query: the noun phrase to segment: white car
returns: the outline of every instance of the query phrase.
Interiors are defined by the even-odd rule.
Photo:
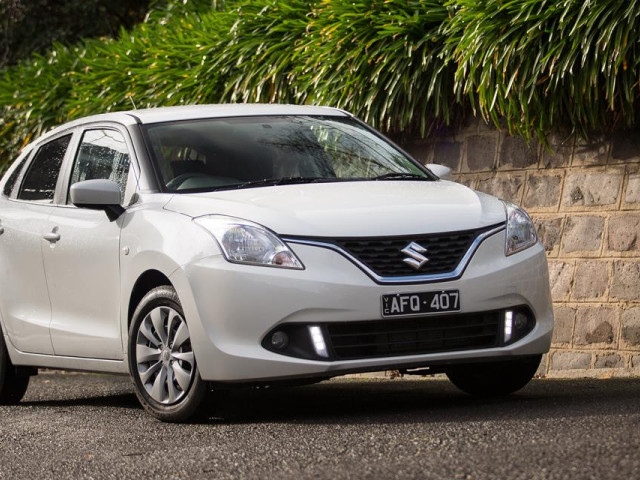
[[[316,381],[348,373],[396,369],[409,374],[446,373],[454,384],[469,394],[507,394],[522,388],[534,376],[543,353],[549,350],[553,321],[546,257],[529,216],[519,207],[444,179],[450,170],[439,165],[422,166],[393,143],[345,111],[323,107],[271,105],[220,105],[161,108],[104,114],[64,124],[27,146],[0,183],[0,314],[0,400],[5,403],[20,401],[37,367],[131,374],[140,403],[151,413],[164,421],[184,421],[205,405],[209,392],[233,383],[251,385]]]

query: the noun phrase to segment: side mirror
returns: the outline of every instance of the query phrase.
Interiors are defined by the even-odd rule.
[[[111,180],[99,179],[78,182],[72,185],[70,189],[70,193],[71,203],[77,207],[98,210],[104,210],[110,221],[114,221],[124,212],[124,208],[120,205],[121,199],[121,193],[120,186]]]
[[[427,164],[426,167],[433,173],[441,179],[445,180],[449,180],[451,176],[452,169],[443,165],[435,164]]]

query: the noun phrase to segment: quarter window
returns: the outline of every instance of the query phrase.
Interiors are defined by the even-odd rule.
[[[71,177],[70,186],[80,181],[98,179],[104,179],[114,181],[121,187],[121,203],[124,197],[129,169],[129,155],[124,136],[116,130],[102,129],[100,130],[89,130],[84,133],[82,139],[74,165]]]
[[[71,138],[70,134],[47,143],[40,147],[33,160],[29,166],[21,185],[17,198],[21,200],[37,201],[41,201],[45,203],[51,203],[54,197],[56,185],[62,163]]]
[[[17,181],[29,156],[30,155],[25,155],[23,159],[19,160],[18,164],[9,177],[5,183],[3,191],[3,196],[10,197],[13,191]]]

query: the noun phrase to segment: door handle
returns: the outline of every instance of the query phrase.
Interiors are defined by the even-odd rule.
[[[44,234],[43,237],[46,240],[52,243],[54,243],[60,240],[61,236],[58,232],[58,227],[54,228],[52,232]]]

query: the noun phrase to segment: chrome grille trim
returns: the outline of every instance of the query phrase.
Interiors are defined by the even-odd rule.
[[[454,280],[461,277],[465,269],[473,255],[481,243],[489,237],[506,229],[506,224],[500,224],[494,228],[483,233],[477,236],[468,249],[457,266],[453,271],[445,273],[408,276],[380,276],[357,258],[337,244],[317,239],[308,239],[285,236],[281,237],[283,241],[289,244],[297,244],[313,246],[330,249],[340,254],[349,260],[368,275],[371,279],[380,284],[398,284],[429,283]]]

